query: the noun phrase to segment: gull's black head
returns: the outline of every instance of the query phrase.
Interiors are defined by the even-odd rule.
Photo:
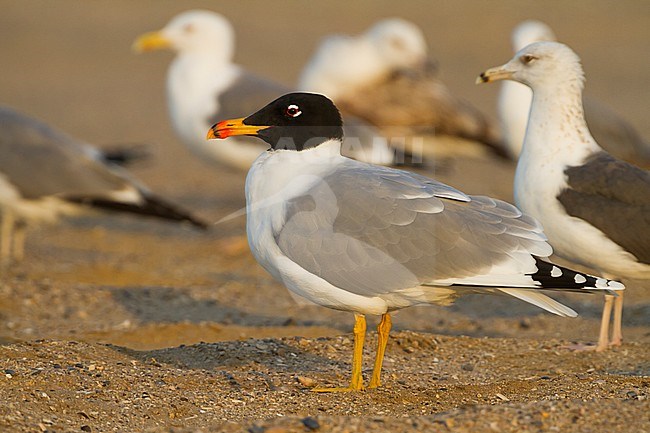
[[[246,118],[222,121],[212,127],[208,134],[208,138],[225,138],[235,135],[249,135],[258,137],[270,144],[273,149],[286,149],[299,151],[315,147],[322,143],[334,139],[342,140],[343,136],[342,122],[340,114],[333,102],[323,95],[317,94],[296,92],[282,96]]]

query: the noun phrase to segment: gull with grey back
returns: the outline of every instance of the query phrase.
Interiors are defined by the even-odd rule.
[[[355,341],[350,386],[343,388],[319,388],[315,391],[346,391],[364,389],[361,367],[366,314],[381,315],[377,353],[369,388],[379,387],[383,356],[391,324],[391,311],[419,304],[449,305],[463,293],[499,293],[514,296],[560,316],[576,316],[575,311],[543,294],[540,290],[612,293],[624,289],[621,283],[574,272],[546,261],[552,252],[538,222],[506,202],[482,196],[471,196],[435,180],[406,171],[372,165],[344,157],[340,153],[343,134],[341,117],[335,105],[323,95],[307,93],[290,93],[279,98],[248,117],[222,121],[212,127],[207,138],[225,138],[241,135],[260,137],[270,148],[253,163],[247,177],[246,186],[248,239],[253,255],[267,271],[294,293],[325,307],[353,312],[355,316]]]
[[[272,99],[292,90],[286,86],[256,75],[233,63],[235,36],[231,23],[224,17],[214,12],[205,10],[190,10],[175,16],[162,30],[141,35],[134,43],[134,49],[139,52],[161,49],[173,49],[177,54],[169,68],[167,79],[167,92],[170,116],[174,129],[182,141],[191,151],[204,160],[246,170],[265,148],[259,141],[244,137],[229,138],[219,149],[205,143],[205,131],[217,120],[252,111]],[[344,146],[344,154],[354,158],[381,164],[391,164],[400,161],[394,150],[389,147],[386,139],[374,128],[361,120],[350,117],[346,119],[346,133],[350,136]]]
[[[506,79],[520,82],[530,87],[534,93],[525,137],[515,176],[515,199],[517,206],[540,221],[556,254],[575,263],[587,266],[611,278],[650,279],[650,172],[615,158],[603,150],[591,135],[585,120],[582,99],[584,73],[578,56],[566,45],[555,42],[537,42],[519,51],[507,64],[486,70],[476,82],[489,82]],[[614,325],[610,344],[620,345],[622,340],[622,319],[623,297],[621,293],[614,301],[613,296],[606,296],[597,350],[604,350],[608,347],[610,314],[614,307]]]
[[[40,121],[17,112],[7,107],[0,106],[0,212],[2,216],[2,225],[0,245],[0,257],[5,262],[13,254],[14,259],[21,259],[23,255],[24,230],[28,223],[55,222],[60,215],[72,215],[81,213],[91,207],[108,209],[181,222],[186,221],[200,228],[207,228],[206,224],[180,208],[158,197],[128,175],[124,169],[107,161],[104,154],[97,149],[65,134]]]

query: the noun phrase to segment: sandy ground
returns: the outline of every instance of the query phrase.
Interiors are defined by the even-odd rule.
[[[208,234],[187,227],[131,217],[101,214],[29,231],[26,260],[2,273],[0,292],[0,431],[217,431],[238,432],[375,431],[650,432],[650,285],[628,281],[624,345],[605,353],[573,352],[565,348],[572,343],[595,339],[602,298],[595,296],[560,296],[582,315],[576,319],[557,318],[514,299],[473,295],[448,308],[418,306],[395,315],[395,332],[387,348],[384,388],[357,394],[326,395],[309,392],[311,385],[343,385],[349,372],[351,315],[297,302],[257,265],[241,242],[245,230],[243,217],[216,225]],[[100,146],[128,142],[149,142],[153,158],[132,168],[134,174],[156,191],[214,222],[243,206],[243,173],[207,166],[190,155],[175,138],[165,114],[164,79],[171,54],[133,55],[128,47],[138,34],[161,27],[175,13],[194,7],[213,8],[232,19],[238,34],[238,61],[257,72],[291,85],[319,39],[329,32],[359,32],[380,17],[400,15],[422,26],[450,87],[493,116],[497,86],[473,86],[477,73],[510,58],[509,31],[521,19],[536,17],[546,21],[581,54],[588,78],[587,92],[613,106],[649,138],[650,60],[648,53],[650,3],[637,1],[541,2],[330,2],[316,6],[308,2],[92,1],[0,1],[0,101],[42,119],[75,136]],[[439,166],[435,177],[471,193],[489,194],[511,201],[513,165],[486,157],[452,159]],[[364,367],[369,375],[376,333],[369,331]]]

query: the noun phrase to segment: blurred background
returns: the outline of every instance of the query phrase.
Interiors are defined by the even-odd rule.
[[[155,143],[155,164],[136,174],[156,189],[179,195],[187,182],[213,189],[220,186],[207,183],[216,180],[215,173],[205,173],[178,142],[168,121],[165,94],[166,71],[173,54],[165,51],[136,56],[130,48],[134,39],[143,32],[162,28],[176,13],[193,8],[208,8],[223,14],[233,23],[236,33],[236,61],[253,72],[293,86],[302,68],[322,38],[331,33],[360,33],[382,17],[401,16],[416,23],[424,32],[432,55],[439,63],[443,79],[456,94],[465,98],[494,119],[498,85],[476,87],[474,82],[476,75],[488,67],[503,63],[511,57],[510,32],[523,19],[535,18],[546,22],[554,29],[559,39],[567,43],[581,56],[587,77],[586,93],[608,104],[639,129],[643,136],[650,137],[650,124],[647,120],[650,97],[650,58],[648,54],[650,3],[643,1],[522,1],[409,1],[398,4],[390,1],[322,2],[315,4],[298,1],[265,2],[156,0],[122,1],[27,0],[23,1],[0,1],[1,59],[0,102],[40,118],[72,135],[98,145],[127,141]],[[181,176],[173,176],[173,182],[161,174],[181,169],[179,161],[191,165]]]
[[[76,0],[0,0],[0,102],[42,120],[78,138],[99,146],[132,142],[149,143],[153,157],[130,170],[155,191],[182,204],[213,222],[243,206],[243,173],[214,169],[193,157],[177,139],[168,120],[165,87],[167,68],[174,54],[165,51],[136,56],[130,48],[136,36],[161,28],[177,13],[194,8],[206,8],[221,13],[231,21],[236,31],[236,62],[259,74],[292,86],[322,37],[332,33],[360,33],[382,17],[401,16],[421,26],[447,86],[495,120],[498,85],[475,86],[475,77],[486,68],[504,63],[512,56],[510,37],[513,26],[530,17],[547,22],[560,38],[581,56],[587,78],[586,93],[610,105],[648,138],[650,134],[649,109],[650,93],[650,2],[637,0],[539,1],[343,1],[313,2],[296,1]],[[98,333],[94,338],[120,342],[117,337],[100,333],[107,330],[130,329],[138,322],[214,321],[238,325],[301,324],[309,315],[293,303],[283,289],[255,265],[247,251],[231,251],[229,238],[245,233],[243,217],[218,226],[208,235],[159,223],[103,216],[101,228],[95,220],[37,229],[28,236],[26,262],[11,269],[3,286],[4,334],[15,337],[68,335],[72,332]],[[435,314],[443,323],[430,321],[430,312],[404,314],[410,321],[398,321],[400,326],[446,332],[510,335],[508,319],[499,325],[505,304],[518,306],[507,314],[538,316],[542,312],[516,301],[496,299],[490,312],[482,312],[495,320],[476,326],[477,307],[471,302]],[[438,178],[470,193],[490,194],[511,201],[514,165],[488,158],[478,161],[454,161]],[[596,334],[601,297],[590,297],[571,304],[586,317],[566,337]],[[349,315],[318,309],[318,317],[337,326],[347,327]],[[545,315],[538,319],[543,333],[553,328],[558,336],[567,323]],[[625,317],[633,327],[644,323],[647,302]],[[65,323],[65,317],[78,319],[74,326]],[[644,294],[632,291],[630,301]],[[647,329],[639,329],[636,336],[647,335]]]

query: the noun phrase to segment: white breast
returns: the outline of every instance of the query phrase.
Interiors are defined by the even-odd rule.
[[[283,254],[277,244],[275,237],[284,225],[285,206],[288,200],[303,194],[345,160],[340,154],[340,141],[331,141],[315,148],[299,152],[284,150],[265,152],[256,160],[248,174],[246,182],[247,212],[247,229],[249,244],[254,257],[266,270],[291,291],[315,303],[331,308],[368,314],[381,314],[387,311],[388,307],[385,301],[379,298],[370,298],[354,294],[338,288],[317,276],[308,272]]]
[[[535,217],[542,225],[555,254],[573,262],[582,264],[612,275],[628,275],[640,266],[633,257],[619,246],[607,238],[605,234],[580,218],[569,216],[557,198],[561,191],[567,187],[565,171],[567,167],[580,165],[592,154],[601,150],[590,135],[582,116],[582,108],[575,105],[580,101],[570,100],[566,101],[558,100],[557,93],[547,97],[543,94],[534,100],[523,149],[519,159],[515,177],[515,203],[523,211]]]

